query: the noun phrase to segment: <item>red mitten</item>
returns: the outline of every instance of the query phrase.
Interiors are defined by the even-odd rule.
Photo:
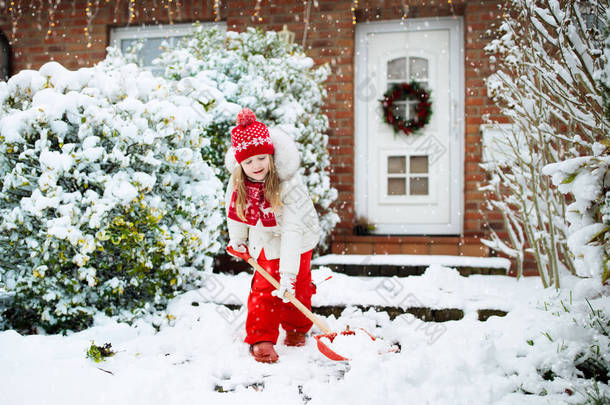
[[[226,248],[227,253],[231,255],[232,256],[239,258],[247,262],[251,257],[249,254],[247,246],[244,244],[240,244],[236,247],[229,243],[229,244]]]

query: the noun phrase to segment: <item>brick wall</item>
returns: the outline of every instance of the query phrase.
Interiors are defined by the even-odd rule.
[[[311,8],[306,41],[307,52],[318,64],[329,63],[333,72],[326,84],[328,95],[325,110],[330,122],[329,139],[332,167],[332,182],[339,192],[338,208],[342,219],[335,233],[340,243],[347,243],[352,236],[352,224],[354,213],[354,52],[355,26],[353,22],[375,21],[400,18],[408,6],[407,18],[446,16],[459,16],[464,18],[465,58],[465,195],[464,232],[461,238],[428,238],[434,244],[463,243],[454,241],[475,240],[485,234],[483,193],[477,190],[485,175],[478,165],[481,157],[481,136],[479,127],[485,114],[501,120],[498,111],[486,95],[484,80],[492,71],[483,49],[498,21],[500,0],[457,0],[452,2],[437,0],[360,0],[354,14],[351,10],[353,0],[317,0]],[[41,13],[24,3],[15,31],[11,26],[11,14],[8,3],[0,16],[0,27],[12,42],[14,72],[28,68],[36,69],[49,60],[55,60],[72,69],[91,65],[104,58],[111,28],[128,25],[179,22],[210,21],[214,19],[213,0],[138,1],[133,12],[128,9],[129,1],[104,3],[98,10],[88,10],[97,14],[89,25],[85,0],[64,1],[56,10]],[[302,43],[305,26],[306,3],[302,0],[265,0],[261,2],[260,19],[254,19],[255,0],[226,0],[221,2],[220,16],[230,30],[243,30],[248,26],[256,26],[268,30],[281,30],[284,23],[296,34],[296,43]],[[497,213],[488,213],[492,226],[502,228],[501,219]]]

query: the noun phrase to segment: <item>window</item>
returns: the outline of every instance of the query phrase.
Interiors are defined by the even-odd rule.
[[[164,67],[153,65],[152,61],[160,55],[162,50],[162,45],[165,41],[169,46],[173,46],[186,36],[194,31],[196,27],[190,23],[184,24],[161,25],[147,26],[136,26],[113,28],[111,31],[111,45],[117,47],[124,53],[133,45],[140,41],[144,42],[142,48],[138,53],[138,59],[141,66],[152,71],[156,75],[162,75]],[[215,26],[225,31],[226,26],[215,23],[199,23],[203,28]]]
[[[387,63],[387,87],[388,89],[395,84],[400,83],[414,81],[421,85],[424,88],[428,88],[429,72],[427,59],[419,57],[402,57],[391,60]],[[398,100],[394,102],[392,112],[394,116],[407,120],[417,117],[416,107],[419,102],[416,100]]]
[[[403,155],[391,155],[387,157],[387,196],[427,196],[429,193],[429,160],[427,155],[413,155],[409,156]]]

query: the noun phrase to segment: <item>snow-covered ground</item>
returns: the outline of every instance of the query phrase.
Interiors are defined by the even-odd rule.
[[[562,291],[543,290],[537,278],[516,279],[502,276],[480,276],[462,277],[454,270],[433,265],[422,277],[394,278],[358,278],[332,273],[327,267],[313,272],[316,281],[332,278],[319,284],[313,306],[344,304],[348,306],[340,317],[324,318],[332,330],[362,327],[389,344],[400,344],[401,352],[378,354],[361,339],[362,351],[348,362],[334,362],[319,354],[312,336],[302,349],[282,345],[283,331],[276,347],[281,359],[277,364],[260,364],[251,359],[244,341],[245,309],[231,310],[219,303],[238,304],[246,300],[250,275],[211,275],[205,288],[187,293],[171,301],[166,322],[157,330],[145,322],[130,326],[99,316],[93,328],[66,336],[22,336],[13,331],[0,332],[0,403],[5,405],[28,404],[144,404],[148,405],[236,403],[255,404],[407,404],[556,404],[581,402],[587,386],[577,375],[569,359],[588,342],[597,341],[608,360],[608,342],[588,328],[580,328],[574,318],[587,313],[583,298],[589,296],[593,308],[610,311],[609,299],[595,298],[600,289],[587,281],[566,278]],[[408,314],[399,316],[391,321],[385,312],[361,311],[350,304],[414,307],[415,302],[437,308],[460,308],[466,310],[463,320],[440,323],[423,322]],[[110,342],[117,354],[97,364],[85,356],[92,340],[98,345]],[[478,321],[475,309],[507,309],[507,317],[492,317],[485,322]],[[555,375],[554,380],[544,380],[538,370],[551,370]],[[607,385],[600,384],[600,389],[610,395]]]

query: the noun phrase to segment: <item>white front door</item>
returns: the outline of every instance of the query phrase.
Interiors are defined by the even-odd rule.
[[[463,37],[461,19],[413,19],[400,22],[365,23],[357,26],[355,102],[356,117],[355,160],[356,215],[375,225],[374,233],[387,234],[458,234],[462,233],[463,179]],[[430,92],[432,101],[432,115],[429,123],[415,134],[395,133],[393,128],[383,120],[381,101],[387,89],[396,84],[416,82]],[[395,114],[412,119],[416,102],[408,99],[395,104]]]

